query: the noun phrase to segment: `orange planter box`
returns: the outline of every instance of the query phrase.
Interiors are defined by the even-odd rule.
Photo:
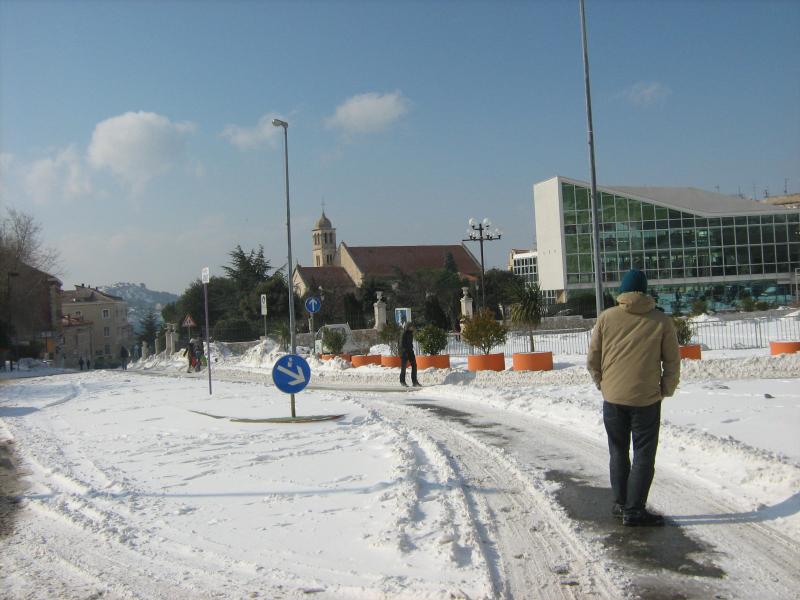
[[[450,368],[450,359],[449,355],[421,355],[416,357],[417,366],[420,371],[428,368],[436,368],[445,369]]]
[[[553,369],[553,361],[552,352],[517,353],[513,354],[512,358],[513,362],[513,370],[518,371],[528,370],[529,371],[544,371]]]
[[[358,367],[375,364],[380,365],[381,363],[381,355],[353,355],[351,361],[353,367]]]
[[[475,371],[488,370],[499,371],[505,371],[505,356],[501,353],[495,353],[497,354],[475,355],[468,355],[468,371]]]
[[[330,360],[336,357],[342,358],[344,360],[350,362],[352,358],[352,355],[342,353],[344,354],[322,354],[321,357],[322,360]]]
[[[389,367],[400,368],[401,364],[400,357],[398,356],[392,356],[382,355],[380,364],[385,367]]]
[[[775,355],[787,353],[794,353],[800,351],[800,341],[774,341],[770,343],[770,351],[771,355]]]
[[[681,359],[692,359],[701,360],[701,346],[698,344],[688,344],[690,345],[680,346],[679,349]]]

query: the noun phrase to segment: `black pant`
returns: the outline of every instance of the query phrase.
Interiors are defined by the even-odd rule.
[[[659,435],[661,401],[645,407],[634,407],[604,402],[603,407],[604,424],[607,432],[610,457],[610,480],[616,503],[620,504],[627,510],[644,509],[654,474],[654,467]],[[631,464],[629,453],[631,438],[633,442],[633,464]]]
[[[418,384],[417,377],[417,365],[415,355],[413,351],[411,352],[401,351],[401,365],[400,382],[404,384],[406,377],[406,363],[409,362],[411,366],[411,378],[414,385]]]

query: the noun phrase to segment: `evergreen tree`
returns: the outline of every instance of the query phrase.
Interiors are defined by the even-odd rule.
[[[154,348],[156,335],[158,334],[158,321],[157,316],[151,308],[140,321],[141,332],[138,337],[139,342],[147,342],[150,348]]]
[[[231,266],[223,266],[222,268],[225,273],[235,284],[239,291],[250,292],[257,285],[267,280],[269,276],[269,272],[272,268],[268,260],[264,256],[263,246],[259,246],[258,250],[251,250],[249,253],[245,253],[241,246],[237,245],[235,250],[229,253],[231,257]]]
[[[457,266],[452,252],[447,252],[445,256],[444,269],[452,273],[458,273]]]

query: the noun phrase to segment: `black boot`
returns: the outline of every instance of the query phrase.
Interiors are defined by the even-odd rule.
[[[665,525],[665,521],[662,515],[651,513],[645,509],[635,509],[631,510],[625,510],[623,516],[623,525],[633,527],[641,526],[658,527]]]

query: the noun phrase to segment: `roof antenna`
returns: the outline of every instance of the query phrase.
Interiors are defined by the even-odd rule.
[[[788,178],[785,178],[784,183],[784,195],[788,195]]]

